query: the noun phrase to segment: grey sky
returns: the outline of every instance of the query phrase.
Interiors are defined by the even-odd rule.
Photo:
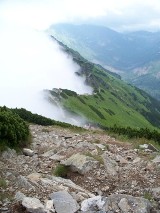
[[[38,29],[45,29],[49,27],[52,23],[69,22],[78,23],[91,23],[102,24],[108,27],[123,31],[130,30],[149,30],[151,31],[160,30],[160,0],[97,0],[34,0],[0,0],[0,23],[12,22],[13,24],[20,25],[20,24],[32,27]]]

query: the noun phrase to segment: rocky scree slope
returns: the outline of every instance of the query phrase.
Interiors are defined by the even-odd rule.
[[[54,213],[72,213],[76,212],[97,213],[112,213],[116,212],[123,213],[158,213],[160,208],[160,154],[153,149],[134,149],[131,144],[120,142],[109,136],[102,131],[96,131],[90,130],[86,131],[82,131],[78,133],[72,130],[58,127],[46,127],[35,125],[30,125],[30,129],[33,137],[33,141],[31,145],[30,149],[24,149],[22,153],[17,154],[14,150],[9,149],[0,154],[0,212],[5,213]],[[67,169],[64,177],[55,176],[55,171],[60,165]]]

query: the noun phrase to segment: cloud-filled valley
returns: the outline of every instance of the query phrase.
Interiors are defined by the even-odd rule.
[[[43,32],[37,31],[31,28],[13,27],[10,25],[4,25],[0,30],[0,79],[0,106],[6,105],[8,107],[22,107],[39,114],[55,119],[72,123],[74,121],[69,119],[65,113],[59,108],[54,106],[47,101],[46,97],[46,93],[43,92],[44,89],[61,88],[69,89],[75,91],[80,94],[93,92],[91,88],[84,84],[85,79],[79,77],[75,75],[75,71],[79,71],[80,67],[76,64],[75,64],[70,56],[66,55],[56,42],[48,35]]]

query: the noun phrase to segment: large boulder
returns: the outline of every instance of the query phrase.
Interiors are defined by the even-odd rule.
[[[84,200],[81,204],[81,212],[90,213],[107,213],[112,213],[116,212],[123,213],[133,213],[131,212],[138,213],[151,213],[151,203],[147,200],[143,198],[137,197],[135,197],[128,195],[114,194],[116,195],[111,195],[108,197],[95,196],[95,197]]]
[[[111,211],[116,212],[129,213],[127,212],[142,213],[150,213],[151,211],[151,203],[147,200],[143,198],[139,197],[134,197],[129,195],[125,195],[120,194],[116,195],[112,195],[108,197],[103,210],[105,210],[107,212]]]
[[[23,202],[22,200],[22,205],[26,208],[28,212],[33,213],[44,213],[46,212],[44,208],[44,206],[40,201],[39,199],[35,198],[28,197],[24,197]]]
[[[99,164],[100,163],[93,158],[85,155],[83,155],[78,153],[71,156],[71,157],[66,160],[62,161],[61,160],[61,164],[65,165],[70,167],[70,168],[73,172],[77,172],[81,174],[84,174],[90,171],[90,170],[94,170]]]
[[[73,198],[67,191],[58,191],[60,192],[55,192],[50,195],[50,197],[53,201],[54,206],[57,213],[74,213],[78,211],[79,207],[79,206],[76,200],[74,199]]]

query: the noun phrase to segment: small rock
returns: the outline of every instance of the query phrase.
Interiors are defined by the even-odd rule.
[[[45,210],[47,210],[49,212],[55,212],[55,210],[53,206],[53,200],[47,200],[45,206]]]
[[[24,155],[32,157],[34,155],[34,151],[30,149],[24,148],[23,149],[23,153]]]
[[[22,201],[26,196],[22,193],[19,191],[15,194],[15,200],[18,201]]]
[[[148,144],[142,144],[144,145],[139,145],[139,148],[144,149],[148,149]]]
[[[32,173],[26,177],[28,178],[28,179],[33,182],[37,182],[41,177],[41,174],[37,173]]]
[[[128,202],[126,198],[122,198],[118,204],[119,208],[121,209],[123,213],[128,213],[130,208],[128,204]]]
[[[104,165],[106,173],[110,176],[116,176],[117,174],[118,169],[118,165],[117,162],[109,157],[108,156],[105,152],[102,156],[103,157]]]

